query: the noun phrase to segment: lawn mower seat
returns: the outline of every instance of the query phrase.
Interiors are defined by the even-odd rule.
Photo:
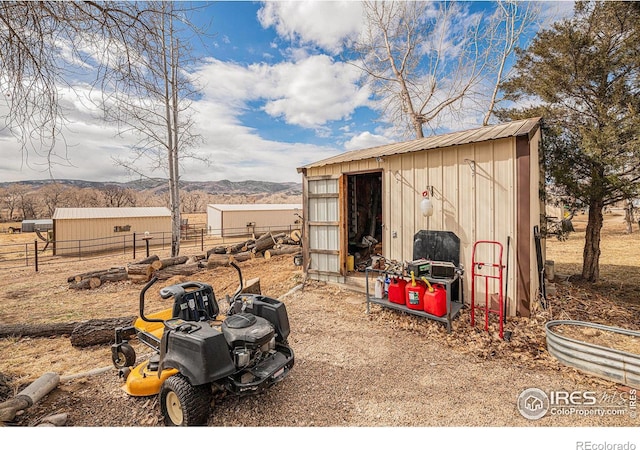
[[[214,320],[220,311],[212,288],[210,285],[198,282],[186,282],[165,287],[160,290],[160,295],[163,299],[174,298],[174,303],[172,313],[172,318],[180,318],[186,321],[203,321]]]

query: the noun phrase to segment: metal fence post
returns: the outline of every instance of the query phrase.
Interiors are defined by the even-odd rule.
[[[204,251],[204,229],[205,228],[201,229],[201,251]]]
[[[38,272],[38,241],[36,240],[34,240],[34,247],[35,251],[34,255],[35,261],[35,271]]]
[[[133,258],[135,261],[136,257],[136,234],[134,231],[133,236]]]

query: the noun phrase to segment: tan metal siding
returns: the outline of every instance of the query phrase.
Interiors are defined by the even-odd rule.
[[[77,255],[79,248],[91,253],[95,253],[116,248],[123,248],[127,243],[132,246],[132,233],[136,233],[142,236],[146,230],[151,233],[171,233],[171,217],[161,217],[119,218],[88,219],[55,219],[55,229],[56,255]],[[114,226],[131,226],[128,232],[114,232]]]

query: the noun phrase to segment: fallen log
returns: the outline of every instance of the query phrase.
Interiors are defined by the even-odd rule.
[[[133,263],[134,264],[150,264],[154,262],[159,260],[159,257],[156,255],[152,255],[144,259]]]
[[[115,343],[115,329],[118,327],[123,327],[132,325],[136,318],[135,316],[101,319],[93,319],[77,324],[71,333],[70,338],[71,345],[75,347],[87,347],[97,345]]]
[[[176,265],[184,264],[188,260],[188,256],[178,256],[176,257],[168,258],[155,261],[151,263],[151,266],[154,271],[161,270],[168,267]]]
[[[155,272],[153,277],[157,277],[160,280],[165,280],[171,278],[175,276],[187,276],[192,275],[198,272],[203,269],[202,265],[199,263],[193,263],[189,264],[183,264],[171,266]]]
[[[254,253],[261,253],[275,246],[276,242],[273,236],[269,233],[266,237],[262,237],[255,242],[255,246],[250,250]]]
[[[60,378],[57,373],[47,372],[33,382],[20,392],[13,398],[0,404],[0,422],[9,422],[14,420],[17,413],[32,406],[42,399],[58,385]]]
[[[218,246],[207,250],[206,255],[207,260],[211,254],[226,254],[227,252],[227,247],[225,246]]]
[[[21,337],[25,336],[32,337],[48,337],[66,335],[70,335],[78,324],[80,322],[69,322],[65,323],[33,324],[24,324],[0,325],[0,338],[13,337]]]
[[[206,266],[209,269],[226,265],[228,265],[230,261],[230,256],[226,254],[224,255],[212,254],[208,257],[207,261]]]
[[[256,257],[255,253],[251,252],[252,251],[248,251],[246,252],[242,252],[230,255],[229,256],[229,261],[240,262],[246,261],[250,259],[254,259]]]
[[[108,269],[96,270],[75,275],[68,277],[67,282],[71,283],[74,282],[81,282],[82,280],[94,277],[99,277],[102,275],[112,274],[119,273],[126,273],[126,267],[113,267]]]
[[[147,281],[149,281],[154,270],[150,264],[132,264],[128,266],[127,271],[130,276],[133,275],[134,277],[143,278]]]
[[[244,251],[252,245],[254,241],[255,240],[251,239],[246,241],[231,245],[227,247],[227,249],[226,253],[229,254],[237,253],[243,251],[243,247],[245,249]]]
[[[269,259],[273,256],[288,254],[292,254],[297,253],[301,251],[301,247],[298,245],[283,245],[278,248],[275,248],[265,251],[264,254],[265,259]]]

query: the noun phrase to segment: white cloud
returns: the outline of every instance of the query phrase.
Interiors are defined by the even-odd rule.
[[[382,135],[374,134],[368,131],[365,131],[353,137],[348,141],[344,144],[345,150],[353,150],[369,148],[387,144],[388,144],[394,141]]]
[[[299,41],[300,45],[314,44],[329,52],[336,54],[342,47],[344,40],[357,36],[362,26],[362,7],[360,2],[352,1],[289,1],[278,1],[276,2],[264,2],[258,13],[258,18],[263,28],[274,27],[280,36],[291,41]]]
[[[355,109],[368,103],[369,91],[357,85],[361,73],[351,65],[334,61],[326,55],[315,55],[296,62],[282,62],[276,65],[256,64],[245,66],[237,63],[220,61],[211,59],[197,71],[196,76],[204,86],[205,98],[225,103],[235,115],[246,107],[248,101],[264,101],[263,111],[275,118],[282,118],[287,124],[316,129],[321,132],[326,122],[348,118]]]

